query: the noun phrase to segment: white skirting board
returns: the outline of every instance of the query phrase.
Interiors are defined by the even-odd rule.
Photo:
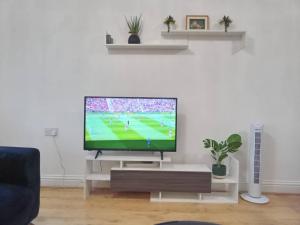
[[[62,175],[41,175],[41,186],[44,187],[83,187],[83,175],[66,175],[65,177]],[[282,181],[278,180],[274,181],[270,180],[265,180],[262,185],[262,188],[263,192],[282,193],[294,193],[299,194],[300,192],[300,181]],[[240,192],[247,191],[247,184],[245,181],[241,181],[239,186]],[[95,186],[98,187],[109,187],[109,184],[105,183],[106,182],[102,182]]]
[[[300,194],[300,181],[282,181],[278,180],[272,181],[274,180],[264,180],[262,184],[262,192],[279,193],[291,193]],[[247,191],[247,183],[245,182],[240,182],[240,192]]]
[[[41,186],[44,187],[83,187],[83,176],[81,175],[64,175],[66,176],[60,175],[41,175]]]
[[[59,175],[42,175],[41,178],[41,186],[44,187],[68,187],[79,188],[83,188],[83,175],[65,175],[67,176]],[[109,182],[96,182],[94,186],[98,188],[108,188],[110,187]]]

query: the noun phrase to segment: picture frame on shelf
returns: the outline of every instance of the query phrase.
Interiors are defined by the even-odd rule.
[[[208,15],[187,15],[186,18],[186,30],[208,30],[209,28],[209,19]]]

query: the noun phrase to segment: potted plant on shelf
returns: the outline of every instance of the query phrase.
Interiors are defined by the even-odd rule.
[[[175,22],[174,18],[170,15],[165,19],[164,24],[166,24],[168,29],[168,32],[170,32],[170,25],[173,24],[174,25],[176,21]]]
[[[219,22],[220,25],[223,25],[224,23],[225,31],[226,33],[227,31],[227,30],[230,25],[233,21],[231,20],[229,16],[224,15],[223,17]]]
[[[226,175],[226,165],[222,164],[223,160],[228,157],[228,154],[231,153],[237,152],[242,144],[241,140],[241,136],[237,134],[232,134],[224,141],[218,142],[212,139],[207,139],[203,140],[204,144],[204,147],[210,149],[212,158],[216,161],[215,162],[212,166],[212,173],[215,178],[224,178]]]
[[[126,17],[125,17],[129,30],[130,35],[128,40],[128,44],[140,44],[140,42],[139,33],[142,27],[142,23],[141,16],[138,17],[136,16],[132,17],[131,17],[129,21]]]

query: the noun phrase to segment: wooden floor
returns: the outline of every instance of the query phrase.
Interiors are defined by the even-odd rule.
[[[51,188],[43,188],[41,191],[41,204],[39,216],[34,222],[35,225],[115,225],[119,224],[126,225],[152,225],[156,223],[173,220],[192,220],[213,222],[224,225],[300,225],[300,195],[268,194],[271,202],[265,205],[256,205],[240,200],[240,204],[197,204],[193,203],[189,204],[185,203],[149,203],[149,194],[144,193],[140,194],[113,194],[106,190],[99,190],[95,192],[87,200],[83,200],[83,189]]]

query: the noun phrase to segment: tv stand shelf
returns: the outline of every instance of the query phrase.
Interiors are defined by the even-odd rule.
[[[100,155],[96,158],[92,155],[87,155],[86,158],[86,170],[84,180],[84,199],[86,199],[89,195],[93,187],[93,181],[110,181],[110,174],[97,173],[93,171],[93,163],[98,161],[106,161],[119,162],[119,168],[125,168],[127,167],[126,163],[129,162],[157,162],[158,164],[158,168],[162,168],[163,167],[163,163],[171,162],[171,158],[169,157],[164,156],[163,160],[162,161],[161,156],[147,155],[131,155]]]
[[[170,157],[165,157],[163,158],[165,159],[161,160],[160,156],[146,156],[148,155],[142,156],[130,156],[112,155],[99,155],[95,160],[95,157],[90,155],[88,156],[86,156],[86,160],[89,161],[119,161],[120,163],[120,168],[122,168],[124,164],[124,162],[159,162],[161,167],[163,162],[171,162],[171,161]]]

